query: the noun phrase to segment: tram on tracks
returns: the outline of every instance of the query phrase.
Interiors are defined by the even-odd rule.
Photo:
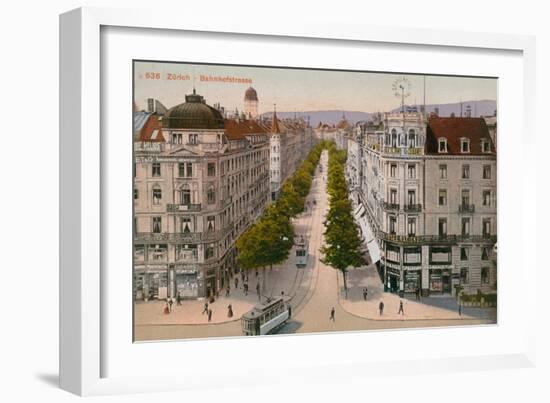
[[[308,256],[308,241],[307,236],[301,235],[296,237],[295,238],[295,263],[298,268],[307,266]]]
[[[266,335],[275,331],[285,324],[291,316],[291,308],[288,297],[277,297],[263,304],[259,304],[245,314],[241,318],[241,323],[243,335],[248,336]]]

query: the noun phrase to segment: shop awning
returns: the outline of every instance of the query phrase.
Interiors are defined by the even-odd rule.
[[[379,261],[381,256],[379,247],[368,222],[366,216],[364,216],[365,211],[364,208],[361,210],[359,210],[356,216],[362,232],[364,239],[364,244],[367,248],[373,264]]]
[[[372,263],[375,263],[379,261],[381,256],[379,247],[378,246],[377,241],[373,238],[371,241],[367,243],[367,249],[368,247],[370,257],[372,261]]]

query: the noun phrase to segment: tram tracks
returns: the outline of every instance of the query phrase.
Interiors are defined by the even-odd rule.
[[[315,293],[319,277],[320,269],[319,265],[320,263],[319,258],[320,248],[322,245],[322,232],[319,228],[316,232],[315,254],[310,257],[312,258],[311,275],[307,288],[303,295],[299,296],[295,303],[293,303],[293,316],[299,314],[311,299]],[[320,226],[322,225],[323,212],[322,209],[314,208],[315,214],[312,213],[312,219],[309,227],[312,234],[313,232],[313,217],[317,217]],[[319,196],[323,197],[327,197],[325,189],[323,189],[322,185],[317,187],[316,191],[320,193]],[[321,175],[318,178],[318,183],[322,183]],[[306,269],[303,270],[302,279],[299,284],[301,284]],[[322,205],[326,206],[326,202],[322,203],[319,203],[319,207]],[[314,244],[310,236],[310,246]],[[292,299],[294,300],[295,294]],[[322,152],[326,154],[326,151]]]

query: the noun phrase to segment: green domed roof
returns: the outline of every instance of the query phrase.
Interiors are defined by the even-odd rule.
[[[163,119],[163,126],[169,128],[194,129],[224,129],[224,118],[218,110],[206,104],[204,98],[196,93],[194,89],[193,94],[185,96],[185,102],[169,109]]]

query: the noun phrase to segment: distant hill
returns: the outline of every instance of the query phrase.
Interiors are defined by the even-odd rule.
[[[277,111],[278,117],[282,119],[295,117],[309,116],[310,120],[311,126],[316,127],[320,122],[332,124],[338,123],[342,118],[343,113],[349,122],[354,123],[365,120],[369,120],[373,113],[358,111],[325,110],[319,111],[291,112]],[[468,104],[471,109],[471,117],[488,116],[493,116],[497,108],[496,101],[492,100],[480,100],[476,101],[462,101],[462,111],[465,117]],[[439,110],[439,116],[450,116],[452,112],[458,117],[460,114],[460,102],[455,103],[439,104],[432,104],[426,105],[426,110],[428,114],[435,111],[437,107]],[[262,114],[271,118],[272,112]],[[398,112],[402,108],[398,107],[391,112]]]

